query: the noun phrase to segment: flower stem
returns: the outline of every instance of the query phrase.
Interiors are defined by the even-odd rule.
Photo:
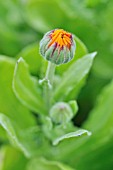
[[[55,66],[56,66],[54,63],[48,62],[48,65],[46,73],[45,79],[49,80],[49,81],[52,86],[53,82],[53,79],[55,70]]]
[[[48,109],[50,108],[51,103],[52,91],[53,81],[55,70],[56,65],[50,62],[48,62],[47,70],[46,71],[45,80],[47,80],[47,82],[44,87],[44,93],[45,103]]]

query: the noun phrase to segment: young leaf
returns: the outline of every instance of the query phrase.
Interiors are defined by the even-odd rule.
[[[53,145],[56,145],[60,143],[58,142],[60,142],[67,139],[72,138],[78,137],[83,135],[87,135],[90,136],[91,134],[92,133],[86,130],[82,130],[84,129],[80,130],[79,130],[75,132],[71,132],[62,136],[58,138],[53,141]]]
[[[69,100],[69,104],[71,108],[73,110],[74,116],[76,114],[78,110],[78,106],[76,101],[74,100],[70,101]]]
[[[46,113],[46,109],[45,109],[43,100],[40,94],[40,91],[38,85],[38,81],[32,77],[30,75],[28,70],[28,66],[25,61],[21,58],[17,61],[17,63],[15,67],[13,82],[13,88],[14,92],[20,101],[27,107],[31,110],[37,113],[47,114]]]
[[[56,88],[54,94],[55,101],[56,100],[65,100],[66,98],[69,94],[81,81],[88,73],[92,65],[93,60],[96,54],[96,52],[90,54],[88,54],[80,59],[78,60],[70,66],[68,70],[66,71],[65,72],[60,83]]]

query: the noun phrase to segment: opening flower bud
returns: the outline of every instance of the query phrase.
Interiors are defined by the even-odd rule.
[[[65,124],[71,120],[73,116],[74,115],[72,110],[70,106],[68,106],[70,105],[64,102],[59,102],[57,103],[51,108],[50,112],[50,116],[53,122],[57,124]]]
[[[73,35],[72,34],[67,32],[62,29],[57,29],[50,31],[46,33],[40,42],[40,52],[43,57],[47,60],[50,61],[55,64],[58,65],[69,62],[74,56],[75,52],[76,46]]]

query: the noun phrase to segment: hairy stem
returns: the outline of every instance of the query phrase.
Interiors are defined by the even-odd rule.
[[[45,103],[48,109],[50,108],[51,102],[52,92],[53,80],[55,71],[55,67],[56,65],[50,62],[48,62],[48,66],[46,71],[45,80],[47,80],[44,87],[44,93]]]

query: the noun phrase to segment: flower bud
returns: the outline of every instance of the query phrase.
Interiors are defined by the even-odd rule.
[[[51,108],[50,112],[50,116],[53,122],[57,124],[65,124],[71,120],[73,116],[74,115],[72,110],[70,106],[69,105],[69,104],[63,102],[59,102],[57,103]]]
[[[72,34],[67,32],[62,29],[56,29],[51,31],[50,31],[46,33],[40,42],[40,52],[43,57],[47,60],[50,61],[55,64],[58,65],[69,62],[74,56],[76,46],[73,35]]]

